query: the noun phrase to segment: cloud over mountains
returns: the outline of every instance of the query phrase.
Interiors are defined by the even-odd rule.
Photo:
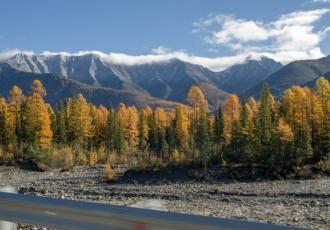
[[[206,18],[193,23],[193,32],[203,34],[205,42],[216,47],[224,47],[237,53],[253,53],[267,56],[283,63],[287,63],[294,60],[319,58],[324,56],[319,44],[327,37],[330,31],[330,27],[320,28],[317,26],[317,22],[330,12],[329,8],[306,11],[298,11],[283,15],[271,22],[267,22],[237,18],[233,15],[211,14]]]
[[[123,53],[111,53],[107,54],[99,51],[59,52],[54,52],[46,51],[40,54],[47,55],[79,56],[91,53],[99,55],[105,61],[117,64],[134,65],[167,61],[176,58],[194,64],[201,65],[213,71],[220,71],[225,69],[234,64],[240,64],[245,62],[250,59],[254,59],[258,60],[265,56],[285,64],[295,60],[308,59],[316,59],[325,56],[321,48],[321,43],[327,38],[330,33],[330,26],[326,27],[321,27],[317,24],[326,15],[330,13],[330,9],[325,8],[316,10],[302,11],[297,11],[282,15],[275,20],[268,22],[238,18],[234,15],[212,14],[193,23],[193,34],[202,36],[205,42],[209,45],[212,52],[220,54],[219,50],[230,50],[227,54],[222,56],[208,57],[195,55],[185,50],[174,50],[161,46],[152,49],[150,53],[141,55],[131,55]],[[7,58],[21,52],[28,54],[35,54],[31,51],[11,50],[6,52],[0,53],[0,58]]]

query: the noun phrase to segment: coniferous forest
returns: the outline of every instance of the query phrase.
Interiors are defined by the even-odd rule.
[[[177,167],[186,165],[207,168],[210,164],[227,165],[244,165],[248,167],[264,167],[272,173],[285,174],[295,172],[307,166],[317,166],[329,169],[330,135],[330,83],[322,76],[316,83],[315,89],[305,87],[295,86],[284,92],[279,100],[275,100],[266,84],[263,88],[259,100],[230,94],[223,105],[211,111],[201,90],[193,85],[186,98],[190,106],[179,104],[170,112],[160,108],[145,107],[139,110],[135,107],[121,104],[116,108],[97,107],[87,102],[83,95],[79,94],[65,101],[59,101],[57,107],[53,108],[44,101],[45,91],[40,81],[36,80],[32,83],[30,95],[23,95],[22,90],[14,85],[6,99],[0,96],[0,161],[5,162],[20,160],[26,161],[35,160],[50,165],[57,165],[69,167],[75,165],[105,163],[113,164],[124,163],[134,164],[144,168],[172,166]]]

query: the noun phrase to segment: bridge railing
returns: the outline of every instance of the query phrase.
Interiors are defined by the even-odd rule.
[[[298,229],[298,228],[283,226],[228,219],[201,216],[160,211],[125,207],[114,205],[78,201],[58,199],[18,194],[13,194],[0,192],[0,220],[48,227],[52,228],[73,230],[80,229],[84,230],[91,229],[103,230],[116,229],[149,230],[153,229],[166,230],[172,229],[177,230],[189,229],[193,230],[208,229],[251,229],[255,230],[262,229],[270,230],[281,229]]]

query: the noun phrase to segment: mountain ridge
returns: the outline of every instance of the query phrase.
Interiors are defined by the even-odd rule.
[[[270,87],[270,89],[273,95],[277,98],[287,89],[294,85],[303,85],[307,83],[316,79],[322,75],[330,71],[330,55],[319,59],[305,60],[295,61],[288,64],[278,71],[272,74],[262,82],[253,87],[245,92],[246,96],[253,96],[259,98],[263,83],[267,83]]]
[[[223,80],[217,85],[221,88],[228,92],[237,94],[241,94],[252,87],[253,85],[263,81],[271,74],[281,69],[284,66],[280,63],[268,58],[261,58],[259,61],[255,60],[249,60],[245,63],[232,66],[225,70],[219,73],[219,77]]]
[[[93,53],[88,53],[80,56],[56,54],[48,55],[39,55],[19,53],[3,61],[19,71],[38,73],[53,73],[68,79],[83,83],[96,88],[108,88],[127,91],[140,95],[149,96],[165,100],[175,101],[181,103],[187,103],[186,98],[190,87],[194,85],[201,86],[211,106],[216,106],[223,103],[228,93],[223,88],[224,76],[225,72],[214,72],[200,65],[197,65],[174,58],[164,61],[145,63],[136,65],[114,64],[105,59],[100,55]],[[252,82],[254,83],[259,82],[269,75],[269,72],[274,72],[278,67],[278,63],[270,59],[263,58],[259,61],[255,61],[249,60],[239,66],[240,71],[238,71],[232,84],[232,88],[239,87],[251,70],[255,70]],[[271,62],[275,67],[264,67],[262,62]],[[243,84],[246,88],[250,84]],[[238,93],[234,90],[229,93]],[[231,80],[229,76],[226,81]],[[231,67],[235,69],[235,65]]]
[[[93,87],[73,80],[67,79],[62,76],[54,74],[43,74],[24,72],[15,69],[5,63],[0,63],[0,85],[2,86],[0,89],[0,94],[7,98],[10,89],[15,85],[21,88],[24,94],[27,95],[30,91],[30,86],[35,79],[40,80],[46,90],[46,95],[45,100],[54,107],[57,103],[59,99],[64,100],[70,97],[75,96],[79,93],[83,94],[87,100],[96,105],[111,106],[117,107],[119,103],[124,103],[127,105],[134,105],[140,108],[145,106],[156,107],[172,108],[178,103],[160,99],[149,96],[141,95],[130,92],[108,88],[103,88]]]
[[[7,63],[12,69],[28,73],[45,74],[49,74],[56,77],[68,80],[65,84],[74,84],[70,81],[74,81],[77,88],[97,94],[103,90],[103,94],[114,96],[118,98],[111,100],[117,101],[123,95],[129,95],[137,97],[136,103],[141,100],[152,101],[157,104],[157,100],[173,102],[187,104],[187,94],[192,85],[200,86],[211,107],[216,107],[224,102],[229,93],[240,95],[253,96],[258,98],[263,84],[267,82],[270,86],[271,91],[277,99],[282,92],[294,85],[312,85],[313,80],[330,71],[330,56],[319,59],[295,61],[283,66],[280,63],[266,57],[256,60],[248,58],[244,63],[233,65],[227,69],[219,72],[212,71],[200,65],[193,64],[176,58],[156,62],[144,63],[133,65],[113,63],[99,55],[94,53],[87,53],[79,56],[58,54],[54,55],[39,55],[19,53],[9,58],[0,60],[0,63]]]

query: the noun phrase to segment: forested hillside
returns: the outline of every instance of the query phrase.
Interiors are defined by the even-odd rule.
[[[58,74],[46,73],[41,74],[39,73],[23,72],[15,69],[5,63],[0,63],[0,95],[7,97],[12,87],[16,85],[21,88],[22,92],[27,94],[31,91],[30,88],[31,83],[35,80],[39,80],[47,92],[44,98],[46,102],[50,104],[54,109],[59,100],[66,100],[74,95],[80,93],[90,102],[97,106],[100,105],[117,107],[120,102],[124,103],[128,105],[134,105],[140,108],[148,105],[154,108],[160,106],[167,108],[173,108],[176,103],[171,101],[165,100],[142,94],[138,94],[133,91],[127,91],[111,88],[93,87],[77,81],[64,78]]]
[[[321,76],[324,75],[330,71],[330,56],[329,56],[318,59],[310,60],[305,60],[295,61],[288,64],[282,68],[278,71],[273,73],[262,82],[256,85],[244,93],[248,96],[260,97],[260,95],[263,84],[267,83],[270,87],[270,89],[275,98],[279,98],[284,91],[295,85],[303,86],[309,82],[315,80]]]
[[[265,84],[262,90],[260,100],[240,98],[233,94],[228,96],[223,106],[219,107],[215,115],[209,114],[207,101],[199,87],[193,86],[186,97],[191,107],[178,105],[170,112],[161,107],[154,109],[146,107],[139,110],[134,106],[120,104],[118,108],[97,107],[90,103],[80,94],[65,101],[59,101],[57,108],[53,110],[44,100],[46,93],[39,79],[32,82],[30,95],[23,95],[20,87],[14,86],[11,90],[7,99],[0,97],[0,157],[1,161],[24,160],[35,160],[52,164],[55,159],[64,165],[68,165],[125,162],[135,159],[138,165],[145,167],[159,167],[169,165],[179,166],[190,165],[207,167],[211,163],[222,164],[244,164],[252,167],[256,165],[267,168],[270,172],[282,174],[294,172],[306,165],[322,164],[329,161],[330,135],[330,88],[329,81],[322,77],[316,83],[316,89],[295,86],[285,91],[280,100],[276,101]]]

